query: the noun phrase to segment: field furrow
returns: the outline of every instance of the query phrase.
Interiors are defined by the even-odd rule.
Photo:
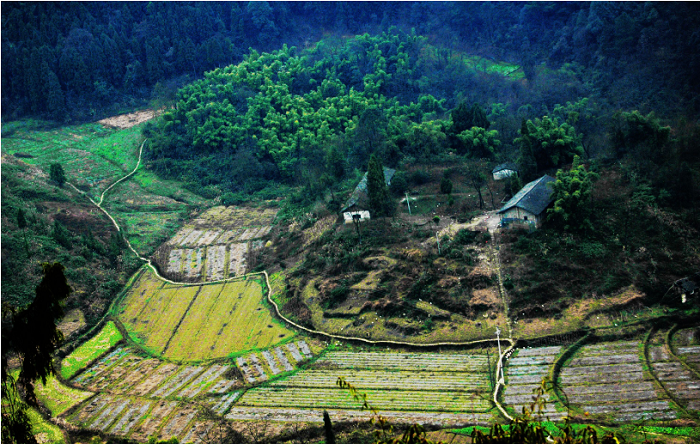
[[[142,442],[146,441],[149,437],[154,435],[158,430],[165,419],[174,410],[178,403],[174,401],[167,401],[163,400],[156,403],[150,411],[146,415],[144,421],[139,424],[131,434],[130,438]]]
[[[248,251],[248,243],[234,243],[229,245],[229,259],[228,274],[231,276],[239,276],[245,274],[246,268],[246,259]]]
[[[132,402],[128,399],[118,398],[113,400],[89,426],[90,429],[96,430],[105,431],[122,411]]]
[[[448,393],[420,391],[364,390],[369,402],[374,408],[386,410],[451,411],[461,412],[465,411],[476,412],[486,412],[491,406],[486,395],[483,399],[471,393],[462,393],[454,392]],[[295,406],[301,408],[337,408],[358,409],[362,408],[362,403],[353,399],[349,391],[331,388],[327,389],[314,389],[291,387],[259,387],[247,391],[239,400],[238,405],[269,407],[282,407]]]
[[[563,348],[558,346],[519,349],[505,363],[506,383],[503,394],[503,402],[517,414],[522,414],[524,410],[532,411],[536,398],[535,391],[541,387],[542,381],[548,374],[551,366]],[[559,419],[565,415],[564,411],[560,411],[549,393],[544,393],[538,401],[546,403],[541,407],[535,406],[533,413],[538,415],[543,414],[553,419]]]
[[[229,367],[224,365],[214,364],[205,371],[200,374],[192,383],[181,391],[178,395],[178,397],[187,398],[192,398],[196,396],[212,382],[218,378],[224,373],[226,372]]]
[[[95,363],[84,371],[73,380],[73,382],[86,386],[90,384],[92,380],[110,368],[127,353],[126,349],[119,347]]]
[[[193,419],[196,414],[196,411],[192,409],[183,409],[176,411],[175,415],[164,425],[159,434],[159,439],[163,439],[166,440],[175,437],[177,437],[183,432]]]
[[[206,230],[202,236],[196,241],[196,246],[208,246],[213,244],[215,240],[223,231],[220,230],[213,229],[211,230]]]
[[[198,239],[203,235],[204,231],[195,229],[188,233],[188,235],[183,238],[179,245],[182,247],[189,246],[195,246],[196,244],[197,239]]]
[[[214,426],[214,422],[198,422],[193,425],[187,432],[181,442],[186,443],[191,443],[196,444],[206,441],[210,441],[207,439],[210,431]]]
[[[174,375],[164,384],[159,387],[152,395],[156,397],[166,397],[181,388],[203,370],[203,367],[193,366],[186,366],[179,372]]]
[[[207,260],[206,258],[207,266],[206,270],[207,272],[207,280],[212,281],[223,279],[225,275],[226,253],[226,246],[222,245],[216,245],[207,247]]]
[[[168,273],[176,274],[180,274],[182,270],[182,259],[184,250],[178,249],[174,249],[169,252],[168,263],[166,269]]]
[[[487,359],[486,355],[470,354],[409,353],[354,352],[330,352],[320,358],[318,362],[333,364],[341,368],[370,369],[380,369],[442,371],[472,371],[477,372],[486,371],[487,365]]]
[[[113,398],[111,395],[101,394],[96,396],[84,404],[72,417],[72,421],[83,426],[91,422],[92,418],[102,410]]]
[[[214,405],[213,410],[217,413],[221,415],[225,413],[228,409],[240,396],[240,392],[232,392],[222,397],[219,402]]]
[[[133,427],[143,416],[150,407],[152,402],[144,400],[140,400],[132,403],[126,411],[110,430],[110,433],[121,435],[127,435]]]
[[[335,386],[337,379],[341,377],[359,389],[383,389],[392,390],[461,392],[468,391],[474,392],[478,391],[485,392],[489,390],[488,380],[484,374],[470,373],[457,373],[422,371],[390,371],[356,370],[339,370],[303,370],[287,378],[273,382],[272,386],[291,387],[326,388]]]
[[[154,369],[160,365],[161,361],[154,359],[147,359],[142,361],[138,367],[132,370],[122,378],[114,383],[110,389],[113,393],[131,394],[132,389],[148,376]]]
[[[654,384],[643,375],[642,350],[639,341],[615,343],[601,343],[582,347],[562,371],[560,377],[560,382],[564,391],[572,405],[581,411],[620,421],[629,421],[647,418],[660,419],[676,418],[676,414],[665,400],[666,394],[656,388]]]
[[[275,349],[275,353],[277,357],[277,358],[283,367],[285,372],[286,371],[290,371],[294,369],[294,368],[288,359],[281,347],[276,347]]]
[[[490,413],[455,413],[408,411],[379,411],[378,413],[387,418],[391,423],[414,423],[447,426],[486,425],[491,423],[495,417]],[[226,416],[226,419],[248,421],[263,418],[267,421],[292,422],[323,422],[323,408],[313,408],[309,409],[297,408],[278,408],[234,406]],[[366,421],[371,417],[368,411],[327,409],[330,417],[334,422],[359,421]]]
[[[149,393],[172,375],[179,370],[179,366],[169,363],[163,363],[143,381],[133,388],[134,395],[135,394],[143,396]]]
[[[268,365],[273,375],[277,375],[277,374],[281,373],[281,371],[278,367],[276,362],[272,354],[269,350],[265,350],[261,352],[261,353]]]
[[[164,352],[165,357],[177,357],[190,360],[196,360],[208,354],[209,350],[203,349],[202,344],[212,344],[216,339],[209,336],[211,332],[208,328],[208,320],[217,318],[215,311],[220,309],[219,298],[224,287],[220,285],[202,285],[200,290],[178,327],[173,333],[168,347]]]
[[[184,227],[177,232],[175,236],[171,238],[168,242],[168,244],[173,245],[180,245],[183,240],[192,233],[193,229],[193,228],[188,227]]]

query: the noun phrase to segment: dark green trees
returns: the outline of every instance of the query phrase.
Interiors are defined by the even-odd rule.
[[[26,413],[26,406],[19,396],[18,383],[25,390],[27,403],[37,405],[32,382],[40,379],[45,382],[47,376],[53,374],[52,355],[63,339],[61,332],[56,327],[56,322],[64,315],[62,304],[72,290],[68,284],[64,272],[64,267],[59,263],[44,263],[42,267],[44,276],[37,288],[34,301],[21,311],[11,314],[3,313],[2,338],[2,443],[37,443],[36,438],[32,435],[28,417]],[[18,356],[21,363],[20,375],[16,378],[7,371],[7,361],[12,356]]]
[[[567,231],[580,231],[591,227],[591,223],[588,217],[589,213],[589,205],[592,183],[599,175],[595,173],[587,171],[580,161],[579,156],[575,156],[571,170],[567,172],[559,170],[556,175],[556,181],[552,183],[554,206],[548,210],[548,220]]]
[[[541,119],[523,121],[520,131],[520,136],[514,140],[515,144],[519,145],[520,149],[519,165],[523,176],[525,180],[530,180],[539,176],[542,170],[560,166],[573,160],[576,155],[583,156],[584,152],[581,146],[579,137],[573,127],[566,123],[559,125],[558,120],[545,116]]]
[[[477,104],[473,104],[470,108],[465,102],[461,102],[451,113],[451,125],[448,130],[448,140],[451,147],[461,154],[471,153],[473,147],[460,136],[463,132],[477,128],[483,129],[482,133],[489,129],[490,123],[483,109]],[[480,154],[474,154],[475,157],[481,157]]]
[[[391,201],[386,183],[382,164],[376,156],[372,154],[369,159],[367,182],[367,191],[369,199],[370,210],[373,216],[391,216],[393,213],[393,206]]]
[[[62,187],[66,180],[65,172],[61,164],[57,163],[53,163],[50,167],[49,176],[51,181],[55,182],[59,187]]]

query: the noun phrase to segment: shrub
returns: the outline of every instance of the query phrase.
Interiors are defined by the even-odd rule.
[[[391,181],[389,188],[392,194],[399,196],[404,194],[408,189],[408,182],[406,176],[404,172],[398,171],[394,176]]]
[[[477,236],[478,232],[470,231],[466,229],[460,229],[455,236],[454,242],[460,245],[465,245],[470,244],[474,242]]]
[[[414,186],[422,185],[429,182],[431,180],[431,176],[428,172],[421,170],[414,170],[411,175],[409,182]]]

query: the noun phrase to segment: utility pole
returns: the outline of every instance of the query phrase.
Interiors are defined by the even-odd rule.
[[[411,211],[409,197],[407,190],[405,193],[405,196],[408,208],[409,214],[410,215],[411,215]]]
[[[497,341],[498,345],[499,355],[499,362],[501,358],[500,332],[501,333],[499,328],[497,326],[496,331]],[[504,382],[503,365],[501,365],[500,372],[500,378],[499,383],[503,384]],[[498,374],[497,377],[499,377]]]
[[[353,222],[356,228],[358,235],[358,243],[361,243],[361,236],[360,225],[361,215],[357,213],[356,213],[352,215]]]

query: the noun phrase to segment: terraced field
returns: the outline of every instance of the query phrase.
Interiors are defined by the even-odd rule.
[[[222,357],[241,351],[260,348],[265,348],[293,337],[295,332],[286,328],[275,319],[263,301],[262,290],[259,283],[250,280],[204,285],[174,285],[161,282],[149,271],[145,271],[133,286],[119,307],[119,317],[131,334],[151,352],[163,357],[191,361]]]
[[[280,346],[241,356],[237,360],[239,370],[230,362],[196,365],[179,365],[148,357],[122,346],[112,349],[75,376],[70,382],[79,389],[66,386],[54,379],[38,389],[42,402],[50,408],[53,414],[81,427],[138,440],[145,440],[154,435],[161,439],[177,438],[183,442],[201,442],[214,424],[199,417],[193,400],[201,401],[219,415],[224,415],[238,399],[246,387],[296,369],[299,364],[313,357],[323,346],[319,343],[300,340]],[[247,362],[259,362],[259,371],[252,378],[248,377]],[[247,375],[243,380],[235,374]]]
[[[675,333],[671,342],[666,344],[663,340],[666,332],[657,332],[652,339],[648,353],[650,365],[658,380],[682,407],[691,412],[700,412],[700,374],[697,370],[697,365],[700,361],[700,346],[690,344],[696,343],[695,330],[686,328]],[[673,346],[673,352],[668,348]]]
[[[332,409],[336,418],[366,418],[367,414],[352,412],[361,409],[362,403],[354,399],[349,391],[335,387],[337,377],[342,377],[367,396],[369,403],[388,417],[400,418],[404,421],[416,417],[427,423],[458,424],[473,422],[485,423],[493,419],[489,398],[490,388],[487,375],[489,358],[484,353],[422,353],[346,352],[334,351],[324,354],[311,368],[300,371],[286,378],[279,379],[267,385],[251,389],[244,393],[226,418],[233,419],[251,418],[264,411],[270,420],[286,421],[296,417],[321,418],[322,409]]]
[[[164,245],[160,248],[157,255],[158,261],[169,276],[186,278],[192,280],[218,281],[226,277],[243,275],[246,271],[249,252],[263,247],[264,243],[259,240],[269,235],[277,211],[273,209],[262,209],[227,207],[213,207],[181,229]]]
[[[640,341],[628,341],[624,342],[609,342],[584,346],[576,353],[571,361],[562,369],[560,382],[573,408],[590,415],[620,422],[647,419],[659,420],[673,419],[678,416],[664,392],[656,388],[650,375],[644,371],[642,346]]]
[[[541,399],[546,402],[542,408],[534,406],[535,398],[535,392],[541,385],[543,379],[548,375],[551,366],[562,350],[562,346],[544,347],[519,349],[507,361],[505,373],[506,384],[503,399],[505,404],[510,408],[514,414],[522,414],[525,408],[536,415],[543,415],[551,419],[559,419],[566,415],[564,409],[554,401],[549,393],[545,393]]]

